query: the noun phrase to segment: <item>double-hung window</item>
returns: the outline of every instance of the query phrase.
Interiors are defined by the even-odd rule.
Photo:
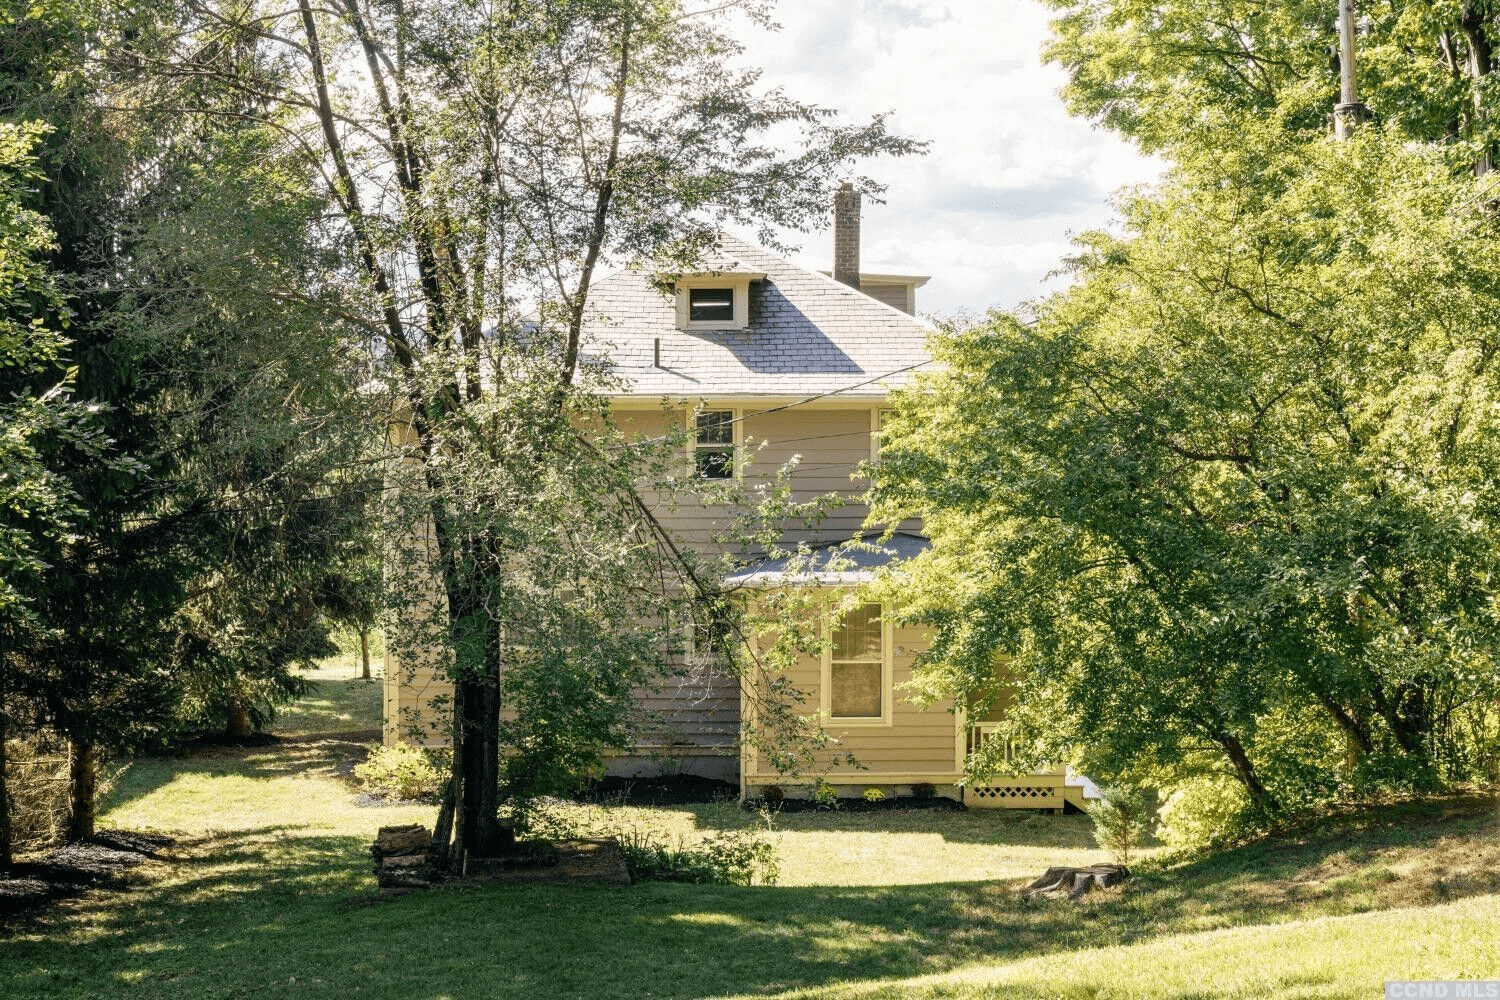
[[[832,721],[888,722],[890,716],[890,684],[887,643],[881,605],[866,602],[849,609],[831,626],[825,683],[825,710]]]
[[[732,479],[735,474],[735,441],[736,429],[735,412],[731,410],[705,410],[697,413],[693,451],[694,471],[699,478],[719,480]]]

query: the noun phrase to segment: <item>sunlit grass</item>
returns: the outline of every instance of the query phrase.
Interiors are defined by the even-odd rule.
[[[382,720],[382,668],[380,659],[373,660],[371,679],[361,679],[357,653],[346,653],[320,662],[316,668],[298,671],[300,675],[313,682],[313,690],[295,703],[279,708],[269,730],[277,735],[290,736],[334,732],[368,731],[380,728]]]
[[[1360,1000],[1381,995],[1381,984],[1392,979],[1493,980],[1500,968],[1500,895],[1485,895],[1425,909],[1406,909],[1295,921],[1165,937],[1139,944],[1067,951],[937,975],[791,991],[778,996],[803,1000],[977,1000],[981,998],[1081,1000],[1168,1000],[1206,997],[1337,998]]]

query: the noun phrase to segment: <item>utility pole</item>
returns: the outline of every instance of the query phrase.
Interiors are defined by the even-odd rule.
[[[1355,74],[1355,54],[1356,28],[1354,0],[1339,0],[1340,75],[1341,85],[1340,99],[1334,108],[1335,133],[1340,140],[1347,139],[1355,127],[1368,118],[1368,109],[1358,101]]]

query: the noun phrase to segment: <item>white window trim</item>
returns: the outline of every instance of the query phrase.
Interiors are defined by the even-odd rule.
[[[749,286],[752,281],[763,279],[766,275],[759,273],[734,272],[730,273],[693,275],[678,278],[675,283],[676,328],[689,331],[742,330],[749,326]],[[734,315],[732,320],[704,320],[694,321],[689,319],[689,291],[693,288],[729,288],[733,291]]]
[[[696,421],[699,414],[707,412],[727,412],[731,414],[733,458],[733,476],[725,479],[716,479],[702,478],[703,482],[716,482],[741,481],[743,470],[741,461],[743,438],[741,411],[736,408],[704,405],[690,411],[687,417],[687,474],[690,479],[698,480],[697,469],[697,460],[698,446]]]
[[[870,459],[872,463],[878,463],[880,459],[881,443],[881,432],[885,426],[887,415],[894,413],[894,408],[883,403],[872,408],[870,412]]]
[[[882,714],[878,717],[833,717],[831,707],[831,691],[833,658],[832,623],[835,605],[826,606],[822,624],[823,651],[821,660],[820,713],[826,727],[889,727],[893,725],[893,691],[894,629],[886,605],[881,604],[881,660]]]

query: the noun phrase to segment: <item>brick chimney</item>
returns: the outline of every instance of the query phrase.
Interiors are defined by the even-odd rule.
[[[851,182],[844,182],[834,196],[834,248],[832,274],[834,279],[858,290],[860,286],[860,223],[861,197]]]

